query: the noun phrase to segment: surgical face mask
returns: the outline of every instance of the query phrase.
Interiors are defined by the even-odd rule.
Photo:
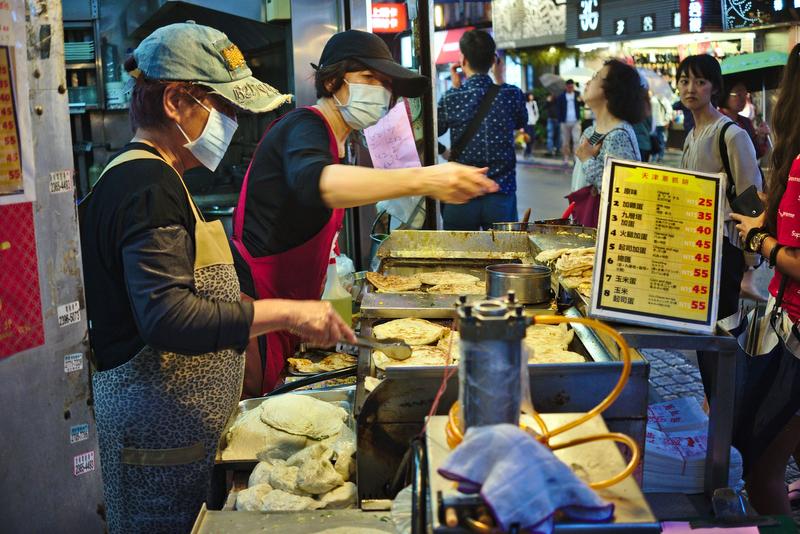
[[[391,92],[381,85],[377,85],[350,83],[345,80],[349,87],[349,101],[344,105],[334,96],[334,100],[346,123],[355,130],[362,130],[377,123],[388,111],[391,96]]]
[[[193,99],[209,113],[205,127],[197,139],[192,141],[177,122],[175,123],[188,142],[182,146],[190,151],[199,162],[211,171],[215,171],[222,159],[230,144],[238,125],[236,121],[213,108],[209,108],[192,95]]]

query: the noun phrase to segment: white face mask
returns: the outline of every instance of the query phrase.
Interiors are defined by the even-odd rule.
[[[222,159],[230,144],[238,125],[236,121],[213,108],[209,108],[192,95],[189,95],[210,114],[201,134],[193,142],[177,122],[175,123],[188,142],[182,146],[190,151],[199,162],[211,171],[215,171]]]
[[[334,96],[334,100],[346,123],[355,130],[362,130],[375,124],[388,112],[389,105],[391,98],[391,92],[381,85],[377,85],[350,83],[345,80],[349,87],[349,101],[344,105]]]

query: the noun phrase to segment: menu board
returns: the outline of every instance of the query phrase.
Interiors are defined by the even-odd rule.
[[[590,313],[594,317],[658,328],[697,333],[713,333],[716,324],[720,263],[722,244],[722,175],[691,172],[641,163],[609,159],[605,163]]]
[[[20,139],[11,73],[12,68],[8,46],[0,46],[0,195],[16,194],[23,191],[22,168],[20,154]]]

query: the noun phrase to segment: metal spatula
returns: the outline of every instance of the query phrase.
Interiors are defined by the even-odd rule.
[[[358,336],[356,345],[345,342],[339,342],[336,346],[336,350],[340,352],[344,352],[352,354],[356,354],[359,347],[367,348],[380,351],[390,358],[397,360],[403,360],[407,359],[411,356],[412,350],[410,346],[400,339],[388,338],[382,340],[378,340],[374,338]]]

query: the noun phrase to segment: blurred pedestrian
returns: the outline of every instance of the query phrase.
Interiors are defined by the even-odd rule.
[[[557,97],[551,94],[547,98],[546,104],[547,118],[547,151],[550,156],[555,157],[561,150],[561,134],[559,117],[558,102]]]
[[[531,156],[536,137],[536,126],[540,117],[538,105],[532,92],[526,93],[526,106],[528,118],[527,123],[524,128],[525,133],[527,134],[526,145],[524,155],[526,158]]]
[[[650,104],[655,130],[654,134],[657,147],[651,156],[651,161],[656,162],[662,162],[666,150],[668,138],[668,128],[671,122],[673,113],[671,103],[663,96],[652,94],[650,98]]]
[[[561,135],[563,160],[565,164],[571,165],[574,161],[574,151],[578,144],[580,133],[580,128],[581,110],[583,103],[580,92],[576,90],[574,80],[568,79],[565,83],[565,90],[557,99],[558,115]]]
[[[648,162],[652,151],[652,135],[655,131],[654,126],[650,103],[649,99],[645,99],[642,119],[633,126],[641,156],[641,161]]]
[[[730,119],[747,132],[755,148],[756,155],[759,160],[766,154],[769,149],[769,142],[767,137],[770,132],[769,127],[763,123],[756,130],[751,119],[742,114],[746,106],[749,99],[749,94],[745,85],[741,82],[735,82],[730,89],[726,98],[722,100],[719,110]]]

